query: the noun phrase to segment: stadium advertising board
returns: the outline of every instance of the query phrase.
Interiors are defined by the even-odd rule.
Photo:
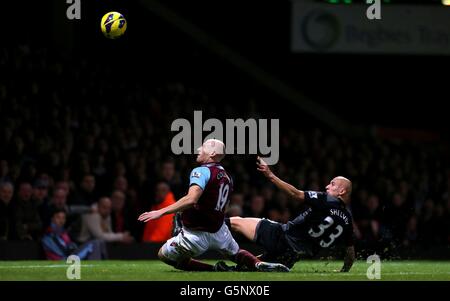
[[[344,5],[337,5],[297,0],[292,0],[291,36],[291,51],[296,52],[364,53],[415,54],[450,55],[450,8],[442,6],[407,5],[380,5],[380,19],[369,19],[367,13],[370,6],[362,4]]]

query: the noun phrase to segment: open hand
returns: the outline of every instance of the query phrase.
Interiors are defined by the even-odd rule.
[[[272,173],[272,172],[267,164],[262,158],[258,156],[257,159],[257,170],[261,172],[267,177],[269,177]]]
[[[148,221],[157,219],[161,217],[162,215],[162,214],[159,209],[155,211],[145,212],[139,216],[138,220],[143,222],[147,222]]]

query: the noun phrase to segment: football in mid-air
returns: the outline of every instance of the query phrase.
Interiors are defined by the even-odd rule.
[[[106,38],[113,39],[114,39],[118,38],[124,34],[126,30],[127,26],[127,24],[126,20],[123,15],[117,12],[108,12],[102,17],[101,24],[101,29]]]

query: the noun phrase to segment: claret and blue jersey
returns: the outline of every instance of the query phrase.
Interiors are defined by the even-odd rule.
[[[225,215],[224,214],[225,207],[228,202],[229,196],[233,189],[233,183],[231,177],[219,163],[204,164],[193,169],[190,175],[190,186],[194,185],[198,185],[203,191],[202,195],[195,206],[182,212],[182,221],[184,226],[190,229],[195,230],[205,231],[213,233],[218,231],[223,224]]]

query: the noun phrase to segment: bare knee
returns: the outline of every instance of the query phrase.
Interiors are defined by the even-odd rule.
[[[178,260],[174,260],[170,259],[164,255],[162,250],[163,248],[161,247],[158,252],[158,256],[161,261],[177,269],[184,270],[186,269],[186,266],[190,259],[191,258],[179,258]]]
[[[161,247],[158,252],[158,258],[163,262],[167,264],[175,267],[177,266],[177,262],[172,260],[171,260],[164,255],[163,252],[163,248]]]
[[[162,260],[166,257],[163,255],[162,248],[162,247],[161,247],[158,252],[158,257],[161,261]]]
[[[170,260],[166,257],[164,255],[162,250],[164,249],[161,247],[158,252],[158,258],[162,261],[167,263],[166,261]]]

